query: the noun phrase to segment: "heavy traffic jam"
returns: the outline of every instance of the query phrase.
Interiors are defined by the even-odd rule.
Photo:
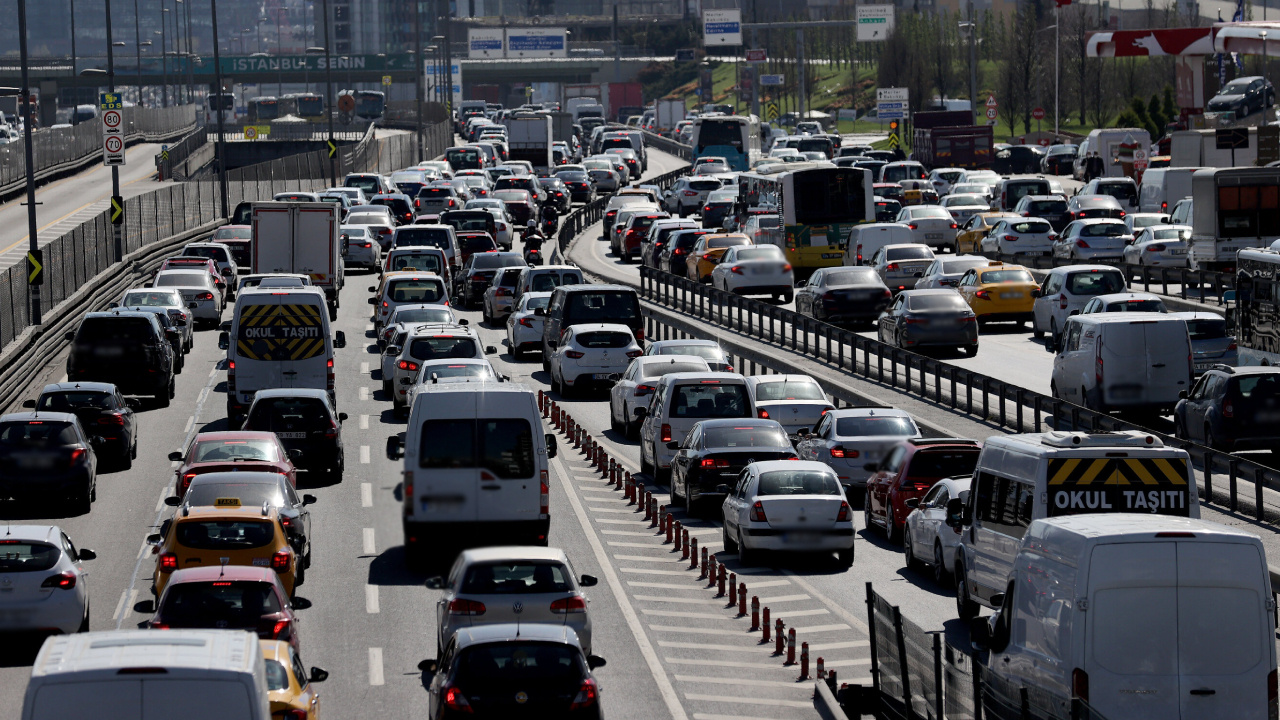
[[[329,703],[355,712],[372,686],[410,681],[413,708],[368,707],[435,718],[478,717],[798,717],[812,712],[811,691],[730,612],[698,588],[698,549],[742,581],[783,623],[811,649],[847,682],[877,688],[863,585],[908,582],[902,615],[922,614],[995,679],[982,700],[989,717],[1019,717],[1018,701],[997,688],[1024,687],[1100,718],[1276,718],[1276,616],[1263,531],[1209,508],[1189,444],[1266,464],[1280,439],[1280,385],[1274,300],[1280,169],[1150,167],[1139,177],[1122,157],[1094,152],[1129,131],[1095,131],[1076,148],[1022,149],[988,143],[985,162],[956,168],[865,145],[805,121],[788,130],[720,111],[691,115],[666,138],[567,107],[505,109],[463,100],[455,117],[456,144],[406,169],[350,174],[328,189],[289,191],[240,203],[229,222],[161,262],[154,273],[68,332],[65,377],[32,390],[22,410],[0,417],[0,493],[33,510],[6,524],[0,542],[0,628],[38,637],[22,666],[21,717],[318,718]],[[1042,358],[1048,395],[1155,431],[1004,433],[895,401],[841,406],[793,352],[751,336],[779,365],[755,373],[716,337],[655,338],[636,267],[676,282],[754,297],[899,349],[955,363],[984,362],[989,373]],[[101,503],[128,472],[164,486],[156,511],[100,518]],[[588,432],[654,499],[653,508],[628,503],[583,457]],[[88,549],[66,526],[77,518],[145,528],[143,545]],[[391,505],[398,538],[364,528],[362,553],[336,549],[367,509]],[[134,571],[123,593],[90,574],[114,552]],[[591,205],[604,220],[571,239],[560,232],[565,218]],[[1208,292],[1215,272],[1237,279],[1224,315]],[[900,395],[849,374],[840,384],[883,399]],[[383,648],[402,639],[418,656],[383,665]],[[329,634],[367,614],[373,621],[337,646]],[[340,653],[372,642],[367,671]],[[354,576],[365,590],[344,600],[335,589]],[[377,622],[394,611],[414,614],[413,626]],[[686,166],[663,185],[648,178]]]

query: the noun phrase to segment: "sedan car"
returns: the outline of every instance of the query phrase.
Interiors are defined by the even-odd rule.
[[[183,300],[192,312],[196,322],[202,321],[209,325],[218,325],[221,321],[223,306],[222,292],[216,287],[208,273],[184,270],[167,270],[157,274],[153,282],[153,287],[177,289],[181,293]]]
[[[87,513],[96,497],[96,475],[98,462],[94,446],[102,442],[86,433],[75,414],[55,412],[22,412],[0,416],[0,496],[20,501],[37,500],[43,503],[60,500],[67,501],[80,511]]]
[[[917,349],[927,347],[942,347],[962,349],[971,357],[976,355],[978,350],[978,330],[975,314],[954,289],[941,289],[909,290],[901,292],[877,322],[877,337],[881,342],[906,349]]]
[[[986,257],[975,255],[959,255],[961,256],[938,257],[925,270],[923,275],[914,286],[916,290],[947,288],[954,288],[969,269],[988,265],[989,261]]]
[[[796,312],[834,324],[853,324],[875,321],[892,300],[892,292],[873,267],[846,267],[819,268],[806,280],[801,280],[794,297]]]
[[[1090,299],[1080,311],[1080,314],[1110,313],[1117,312],[1150,312],[1167,313],[1168,311],[1162,299],[1156,295],[1144,292],[1123,292],[1096,296]]]
[[[1185,268],[1189,266],[1188,253],[1188,245],[1191,234],[1191,227],[1184,225],[1151,225],[1140,229],[1134,236],[1134,241],[1124,248],[1124,259],[1126,263],[1148,267],[1170,267]]]
[[[644,352],[638,344],[630,327],[622,324],[592,323],[571,326],[564,331],[558,344],[549,358],[551,385],[563,397],[568,397],[571,390],[584,390],[590,387],[602,387],[610,384],[613,377],[625,371],[631,360],[641,356]]]
[[[1075,263],[1105,259],[1118,260],[1123,259],[1125,247],[1135,239],[1128,232],[1123,222],[1117,219],[1103,218],[1092,218],[1073,221],[1053,243],[1053,256],[1059,259],[1068,260]]]
[[[591,575],[576,576],[568,558],[562,549],[525,546],[501,546],[466,550],[458,555],[447,577],[432,577],[427,580],[427,588],[444,591],[437,601],[437,645],[441,651],[459,629],[514,622],[533,625],[543,624],[567,627],[576,633],[585,651],[590,653],[592,642],[592,623],[584,588],[595,586],[598,580]]]
[[[691,355],[701,357],[706,361],[713,372],[735,372],[727,354],[716,341],[691,338],[683,339],[662,340],[651,342],[645,350],[644,355],[651,356]]]
[[[506,322],[508,345],[513,358],[519,360],[527,351],[540,353],[542,346],[543,327],[545,320],[545,311],[548,306],[551,292],[526,292],[521,297],[519,303],[507,317]]]
[[[370,230],[371,226],[357,225],[342,225],[341,230],[341,237],[343,244],[343,260],[346,265],[366,268],[377,272],[381,272],[381,245]]]
[[[170,506],[217,506],[219,498],[237,498],[246,506],[261,507],[265,505],[276,508],[290,544],[299,560],[299,570],[303,571],[311,565],[311,519],[309,506],[317,502],[317,498],[310,494],[298,494],[290,476],[269,470],[262,471],[251,468],[203,473],[190,480],[185,495],[166,498],[165,503]]]
[[[1174,316],[1182,318],[1186,321],[1191,341],[1193,356],[1193,369],[1197,376],[1218,364],[1236,367],[1239,361],[1236,337],[1229,334],[1226,319],[1221,315],[1212,312],[1196,311],[1172,313]]]
[[[911,500],[919,500],[937,481],[948,477],[973,475],[982,446],[975,440],[946,438],[906,439],[892,450],[884,460],[878,463],[867,463],[867,469],[875,472],[868,480],[864,511],[866,528],[880,527],[892,543],[901,542],[906,519],[912,511]]]
[[[460,304],[465,308],[483,303],[486,292],[500,272],[510,269],[522,269],[527,266],[519,252],[498,252],[496,250],[491,252],[478,252],[467,256],[458,275],[456,294],[460,299]],[[486,312],[485,319],[490,319]]]
[[[1006,218],[995,225],[981,242],[981,251],[990,256],[1039,257],[1051,254],[1056,235],[1050,222],[1037,217]]]
[[[937,481],[921,499],[907,499],[904,504],[910,511],[905,520],[903,534],[904,560],[908,566],[919,563],[926,563],[932,568],[934,579],[940,585],[948,587],[948,579],[956,567],[956,561],[960,551],[961,536],[946,525],[946,506],[951,499],[958,499],[966,505],[971,482],[968,476],[946,477]]]
[[[903,207],[895,221],[906,225],[912,230],[917,243],[940,249],[954,244],[958,224],[946,208],[936,205],[915,205]]]
[[[834,409],[820,385],[811,376],[800,374],[774,374],[774,375],[747,376],[748,387],[754,399],[759,417],[776,421],[790,434],[794,435],[801,430],[815,427],[825,413]]]
[[[1208,101],[1207,110],[1214,112],[1234,112],[1238,119],[1257,111],[1262,110],[1273,105],[1275,100],[1275,93],[1270,81],[1261,76],[1236,77],[1220,89],[1218,93]]]
[[[914,288],[918,280],[935,258],[933,251],[926,245],[915,243],[903,243],[886,245],[878,249],[871,258],[869,264],[890,290],[896,292]]]
[[[278,574],[272,568],[238,565],[179,568],[171,574],[155,606],[155,613],[146,623],[146,627],[159,630],[200,628],[245,630],[257,633],[261,639],[286,641],[298,651],[301,641],[297,615]]]
[[[97,448],[97,453],[111,458],[123,469],[130,469],[137,454],[138,432],[137,417],[134,411],[139,400],[124,398],[114,384],[94,382],[64,382],[45,385],[37,399],[25,401],[22,406],[46,413],[72,413],[80,420],[82,428],[90,429],[103,440]]]
[[[288,451],[274,432],[262,432],[242,431],[199,432],[185,452],[175,451],[169,454],[169,461],[181,463],[175,470],[176,480],[174,488],[177,497],[182,498],[195,478],[201,474],[233,472],[273,473],[283,475],[292,487],[296,487],[296,470],[293,459],[301,459],[301,450]]]
[[[1072,173],[1078,149],[1076,145],[1061,144],[1048,147],[1040,162],[1040,172],[1052,175],[1067,175]]]
[[[88,631],[90,598],[86,573],[83,562],[97,558],[96,552],[87,548],[77,549],[66,533],[58,526],[7,524],[3,541],[5,550],[0,555],[0,577],[4,578],[4,590],[0,594],[0,632],[54,631],[65,634]]]
[[[636,408],[647,407],[656,388],[658,378],[669,373],[698,372],[710,372],[711,368],[705,358],[694,355],[665,354],[643,356],[632,360],[624,373],[617,377],[610,391],[610,423],[612,431],[620,433],[629,439],[637,439],[640,424],[635,415]]]
[[[267,431],[275,433],[286,450],[301,450],[295,461],[299,467],[326,476],[330,482],[340,482],[344,467],[344,456],[341,435],[341,424],[348,414],[335,411],[327,391],[321,389],[289,388],[262,390],[255,395],[244,422],[243,430]]]
[[[966,272],[957,285],[958,292],[975,314],[978,326],[991,322],[1014,322],[1020,325],[1032,319],[1035,299],[1040,287],[1029,270],[1022,266],[991,261],[984,267],[977,267]]]
[[[843,491],[841,482],[831,468],[819,462],[790,462],[785,461],[759,461],[750,463],[734,484],[722,486],[727,494],[721,509],[723,518],[722,539],[726,553],[737,551],[741,565],[751,566],[758,551],[802,552],[822,555],[835,552],[842,568],[852,567],[854,559],[854,532],[852,511]]]
[[[696,423],[681,441],[667,442],[667,448],[674,451],[670,486],[672,505],[683,505],[689,517],[696,517],[707,499],[716,500],[724,497],[728,492],[724,487],[733,485],[744,468],[751,462],[773,460],[794,460],[796,455],[786,431],[776,420],[749,418],[704,420]]]
[[[711,283],[713,287],[740,295],[767,295],[785,304],[793,301],[794,289],[794,279],[792,267],[781,249],[773,245],[742,245],[728,248],[713,269],[711,275]]]
[[[687,276],[689,263],[694,248],[700,238],[706,235],[713,234],[711,230],[699,228],[674,230],[658,258],[657,263],[658,269],[682,277]]]
[[[700,210],[702,227],[714,229],[721,228],[732,213],[738,198],[738,189],[732,189],[714,190],[708,194],[707,198]]]
[[[889,450],[904,439],[922,437],[920,430],[908,412],[894,408],[884,407],[859,407],[834,410],[826,413],[813,432],[802,432],[795,448],[800,459],[825,463],[835,471],[841,483],[848,490],[864,488],[870,473],[865,467],[868,463],[877,463],[884,459]]]
[[[991,208],[988,198],[984,195],[968,194],[953,194],[943,197],[938,203],[949,212],[956,223],[963,223],[976,214],[982,212],[989,212]]]
[[[982,212],[974,214],[957,229],[951,251],[956,254],[981,252],[981,241],[993,227],[1002,220],[1020,217],[1016,212]]]
[[[1111,218],[1118,219],[1123,219],[1126,213],[1119,201],[1110,195],[1084,194],[1077,194],[1068,200],[1068,213],[1075,219]]]

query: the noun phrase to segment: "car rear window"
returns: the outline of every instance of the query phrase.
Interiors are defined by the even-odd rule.
[[[395,245],[400,246],[432,246],[444,248],[449,247],[449,230],[442,228],[399,228],[395,234]]]
[[[921,450],[916,452],[912,458],[907,472],[907,476],[935,478],[972,475],[981,451],[977,448],[969,450]]]
[[[1029,195],[1035,195],[1050,194],[1050,189],[1048,183],[1043,181],[1022,181],[1018,182],[1006,182],[1004,189],[1006,207],[1010,207],[1023,197]]]
[[[265,664],[267,687],[269,691],[276,691],[287,690],[290,684],[287,672],[282,664],[275,660],[270,659],[266,659]]]
[[[1034,214],[1061,214],[1067,212],[1067,205],[1066,201],[1033,201],[1028,203],[1027,210]]]
[[[912,311],[923,310],[950,310],[954,311],[965,310],[970,308],[963,298],[956,293],[942,294],[915,295],[908,298],[908,309]]]
[[[255,461],[276,462],[280,460],[277,443],[263,439],[253,439],[229,440],[207,440],[198,442],[194,450],[192,461],[197,463],[212,462]]]
[[[575,339],[579,345],[588,348],[594,348],[603,349],[628,347],[631,343],[632,335],[616,332],[594,331],[577,334]]]
[[[132,291],[125,295],[121,304],[128,307],[172,307],[181,305],[181,296],[177,291],[167,290]]]
[[[841,486],[834,474],[818,471],[787,471],[766,472],[761,474],[756,493],[759,496],[800,495],[843,495]]]
[[[640,319],[640,308],[637,294],[633,291],[625,290],[615,291],[588,291],[568,293],[564,315],[565,320],[575,323],[603,322],[614,323],[631,321]]]
[[[1236,395],[1243,398],[1272,398],[1280,395],[1280,375],[1268,373],[1262,374],[1245,376],[1235,379],[1235,387]]]
[[[497,687],[517,687],[546,685],[546,691],[563,692],[572,697],[584,676],[580,652],[566,644],[514,641],[505,641],[474,645],[463,649],[456,663],[455,683],[462,687],[492,686]]]
[[[205,247],[186,247],[181,254],[185,257],[201,257],[215,260],[216,261],[226,261],[226,251],[221,248]]]
[[[391,301],[399,303],[432,303],[437,302],[446,295],[442,281],[438,279],[426,278],[407,278],[390,280],[387,296]]]
[[[1098,194],[1106,194],[1119,200],[1126,201],[1136,199],[1137,195],[1135,184],[1130,183],[1103,182],[1098,185]]]
[[[405,323],[426,322],[449,323],[453,322],[454,318],[452,311],[445,307],[423,308],[398,309],[393,316],[394,323]]]
[[[275,537],[275,530],[271,520],[213,520],[209,521],[187,520],[179,522],[175,530],[177,542],[182,546],[193,549],[214,550],[262,547],[270,543]]]
[[[1070,274],[1067,283],[1070,294],[1078,296],[1094,296],[1125,291],[1125,285],[1123,277],[1119,272],[1109,271],[1091,271]]]
[[[569,571],[563,564],[556,562],[515,562],[511,563],[477,564],[469,567],[463,577],[459,593],[469,595],[484,595],[493,594],[516,595],[571,592],[572,588]]]
[[[216,230],[213,236],[214,240],[231,239],[252,239],[252,229],[249,227],[224,227]]]
[[[549,292],[561,285],[572,285],[581,284],[581,275],[576,271],[541,271],[534,274],[531,281],[530,291],[537,292]]]
[[[1191,341],[1227,338],[1227,325],[1225,319],[1197,318],[1186,321]]]
[[[442,269],[441,257],[433,254],[414,254],[403,253],[392,256],[390,271],[414,270],[439,273]]]
[[[477,269],[490,269],[517,266],[525,266],[525,264],[519,255],[513,255],[494,253],[492,254],[480,254],[474,259],[472,268]]]
[[[819,385],[815,382],[807,380],[787,380],[781,381],[760,382],[755,387],[755,394],[757,401],[804,400],[826,400],[826,396]]]
[[[657,355],[691,355],[701,357],[711,362],[724,363],[727,359],[723,349],[715,345],[693,344],[691,345],[669,345],[659,348]]]
[[[191,624],[210,627],[256,627],[263,615],[281,612],[281,606],[271,584],[260,581],[222,581],[208,582],[189,582],[170,585],[163,599],[160,614],[163,621],[175,625],[186,625]]]
[[[466,378],[483,378],[493,380],[497,379],[489,365],[478,363],[446,364],[442,362],[422,367],[420,375],[422,382],[429,382],[433,379]]]
[[[330,420],[328,408],[318,397],[276,397],[255,402],[245,423],[245,429],[276,432],[325,430],[330,428]]]
[[[448,198],[453,197],[457,194],[452,188],[430,187],[420,189],[418,196],[420,198]]]
[[[412,340],[409,347],[409,355],[418,360],[426,360],[456,358],[474,358],[477,354],[477,346],[474,339],[469,336],[453,336],[444,335],[432,337],[417,337]]]
[[[1079,235],[1086,237],[1116,237],[1127,234],[1127,228],[1121,223],[1094,223],[1081,227]]]
[[[740,427],[718,427],[706,428],[703,433],[703,446],[710,448],[752,448],[765,447],[769,448],[790,447],[791,444],[785,432],[779,428],[773,427],[744,426]]]
[[[825,284],[829,286],[867,284],[880,284],[880,280],[873,269],[867,268],[858,270],[844,270],[836,272],[831,272],[825,275]]]
[[[229,482],[200,482],[198,475],[185,496],[185,502],[193,506],[213,506],[219,498],[238,498],[242,506],[259,507],[265,503],[273,507],[280,507],[285,503],[277,483],[259,482],[248,483],[244,482],[235,483]]]
[[[500,479],[526,479],[532,477],[535,469],[533,431],[528,421],[523,419],[454,419],[450,420],[429,420],[424,423],[420,433],[419,464],[420,468],[440,470],[482,468],[491,471]]]
[[[1033,283],[1034,279],[1029,271],[1022,269],[1011,269],[1007,270],[1001,270],[987,271],[980,274],[980,282],[985,283]]]
[[[461,239],[461,244],[462,248],[465,252],[474,253],[487,251],[496,249],[496,244],[493,239],[487,236],[475,235],[466,237]]]
[[[916,208],[911,211],[910,215],[912,219],[951,219],[950,213],[944,209],[940,208]]]
[[[155,285],[162,287],[176,287],[205,286],[208,284],[210,276],[208,273],[178,273],[165,273],[158,276],[155,281]]]
[[[19,572],[46,571],[52,568],[58,561],[61,555],[60,549],[50,544],[12,539],[0,539],[0,573]]]
[[[862,416],[838,418],[836,422],[836,435],[843,437],[874,436],[913,436],[918,433],[918,429],[911,418],[899,416]]]
[[[912,260],[933,259],[934,255],[932,251],[926,247],[904,247],[887,249],[885,254],[885,258],[890,261],[901,260]]]
[[[769,246],[755,247],[742,250],[737,252],[737,260],[785,260],[780,248],[770,245]]]
[[[1020,233],[1047,233],[1052,232],[1052,227],[1048,222],[1038,221],[1025,221],[1012,223],[1008,226],[1014,231]]]
[[[99,318],[86,318],[81,324],[76,336],[76,343],[96,348],[130,346],[147,343],[155,339],[155,328],[147,319],[135,317],[103,317]]]
[[[1166,311],[1162,301],[1151,299],[1146,299],[1142,300],[1128,300],[1110,303],[1106,307],[1106,312],[1157,312],[1162,313]]]
[[[51,393],[42,395],[39,399],[37,410],[52,412],[73,412],[79,409],[104,410],[115,406],[111,395],[101,391],[69,391]]]
[[[710,238],[707,242],[707,247],[716,249],[751,244],[750,240],[744,236],[729,236],[723,237]]]
[[[688,183],[688,188],[701,192],[705,192],[717,190],[722,186],[717,180],[693,180]]]
[[[724,383],[717,381],[702,381],[695,384],[682,384],[675,386],[671,403],[671,417],[704,419],[721,418],[751,417],[751,405],[745,385]]]

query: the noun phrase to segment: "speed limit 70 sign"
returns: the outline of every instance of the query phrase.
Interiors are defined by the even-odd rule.
[[[104,166],[117,166],[125,164],[123,119],[121,109],[103,109],[102,115]]]

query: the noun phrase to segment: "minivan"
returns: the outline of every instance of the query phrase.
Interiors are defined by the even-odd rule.
[[[1019,688],[1035,688],[1039,693],[1060,699],[1064,712],[1071,696],[1086,701],[1096,716],[1131,720],[1263,720],[1276,717],[1276,666],[1274,604],[1264,546],[1254,533],[1206,521],[1158,516],[1083,515],[1032,521],[1017,548],[1016,560],[996,599],[1000,610],[986,623],[975,625],[974,644],[990,651],[983,694],[989,717],[1015,717],[1024,698]]]
[[[635,420],[640,423],[640,443],[641,471],[658,480],[669,479],[672,461],[676,453],[667,443],[680,443],[700,420],[727,418],[757,418],[757,409],[745,376],[736,373],[724,372],[669,373],[658,379],[648,406],[634,408]]]
[[[332,402],[336,404],[335,389],[334,350],[346,347],[345,334],[341,331],[332,334],[323,289],[316,287],[294,288],[251,288],[242,292],[236,304],[233,319],[223,323],[218,346],[228,352],[226,411],[233,424],[246,413],[257,391],[276,388],[310,388],[327,390]]]
[[[1150,168],[1143,173],[1141,185],[1139,189],[1139,212],[1169,213],[1179,200],[1192,195],[1191,177],[1194,172],[1206,168],[1198,167]]]
[[[59,720],[76,717],[91,717],[101,720],[135,720],[139,718],[180,716],[193,720],[270,720],[267,677],[258,635],[241,630],[172,629],[168,630],[115,630],[51,636],[44,642],[33,664],[22,708],[22,720]]]
[[[906,223],[892,222],[877,222],[852,226],[843,251],[843,265],[850,266],[864,265],[881,247],[893,244],[909,244],[915,242],[915,237],[911,228]]]
[[[1186,323],[1182,318],[1159,312],[1084,313],[1068,319],[1060,343],[1050,339],[1045,346],[1052,352],[1056,351],[1051,378],[1051,395],[1102,413],[1115,410],[1165,412],[1173,410],[1181,395],[1191,388],[1193,376],[1193,353]]]
[[[535,390],[522,384],[482,382],[425,384],[416,390],[406,432],[388,438],[387,455],[390,460],[403,459],[403,524],[406,559],[412,566],[431,556],[439,558],[441,545],[455,551],[482,545],[522,544],[547,546],[549,527],[549,460],[556,455],[555,436],[544,433]]]
[[[967,503],[957,498],[948,502],[946,523],[962,537],[955,568],[957,610],[962,620],[977,617],[980,605],[996,608],[996,596],[1004,592],[1019,546],[1031,522],[1040,519],[1092,513],[1121,513],[1200,518],[1200,509],[1196,481],[1187,451],[1165,445],[1158,437],[1134,431],[1093,433],[1056,431],[988,437],[985,441],[976,466]]]
[[[1043,196],[1056,194],[1049,180],[1043,178],[1029,177],[1003,179],[998,183],[995,189],[995,204],[998,210],[1007,211],[1013,211],[1024,196]]]
[[[544,370],[550,371],[549,360],[564,330],[573,325],[585,323],[618,323],[631,327],[638,343],[644,344],[644,323],[637,291],[633,288],[620,285],[562,285],[554,290],[546,310],[538,309],[535,314],[544,316],[542,360]]]
[[[513,308],[517,305],[526,292],[552,292],[558,287],[580,285],[585,282],[582,272],[576,265],[544,265],[526,267],[520,274],[512,301]]]

